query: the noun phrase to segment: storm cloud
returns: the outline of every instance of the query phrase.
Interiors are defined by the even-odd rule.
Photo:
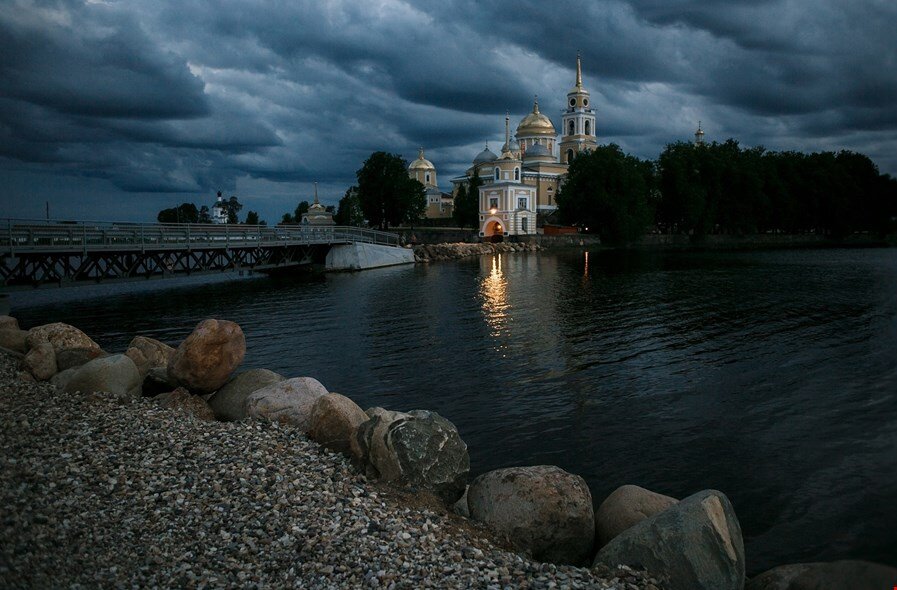
[[[311,181],[319,181],[324,202],[333,204],[354,181],[354,173],[373,150],[386,150],[411,158],[424,145],[445,190],[488,140],[496,150],[503,139],[504,112],[510,111],[514,125],[531,108],[534,94],[557,126],[567,90],[572,86],[576,52],[582,52],[585,84],[592,91],[600,143],[614,142],[640,157],[655,158],[667,143],[689,139],[700,119],[710,140],[738,139],[742,144],[809,151],[849,149],[869,154],[884,173],[897,174],[897,4],[881,1],[668,1],[658,0],[477,3],[473,0],[276,3],[246,0],[128,2],[124,1],[14,0],[0,8],[0,172],[6,181],[0,202],[8,216],[41,216],[45,200],[60,217],[153,220],[157,210],[186,200],[205,204],[217,190],[234,195],[271,222],[309,196]]]

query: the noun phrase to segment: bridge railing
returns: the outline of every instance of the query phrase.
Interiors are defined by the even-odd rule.
[[[399,246],[399,237],[395,234],[365,228],[346,226],[284,225],[273,226],[233,224],[172,224],[168,223],[146,224],[122,222],[76,222],[6,219],[0,219],[0,253],[54,251],[140,250],[247,247],[255,245],[323,244],[358,242]]]

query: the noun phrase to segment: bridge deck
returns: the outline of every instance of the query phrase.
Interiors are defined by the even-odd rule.
[[[118,280],[244,269],[267,270],[320,262],[331,246],[359,242],[392,246],[400,246],[398,235],[359,227],[298,225],[272,226],[229,224],[139,224],[135,223],[38,221],[6,219],[0,221],[0,283],[7,286],[66,285],[89,281]]]

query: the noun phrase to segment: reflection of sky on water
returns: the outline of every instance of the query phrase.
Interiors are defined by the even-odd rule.
[[[502,254],[495,254],[491,260],[491,268],[481,281],[479,290],[484,317],[491,329],[490,334],[493,338],[497,338],[508,330],[510,306],[508,299],[508,288],[506,276],[502,273]]]

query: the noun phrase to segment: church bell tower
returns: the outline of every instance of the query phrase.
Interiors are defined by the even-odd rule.
[[[563,126],[560,147],[560,161],[569,164],[578,153],[598,147],[595,126],[595,115],[590,105],[590,99],[589,92],[582,85],[581,57],[578,52],[577,57],[576,79],[575,86],[567,93],[567,103],[563,118]]]

